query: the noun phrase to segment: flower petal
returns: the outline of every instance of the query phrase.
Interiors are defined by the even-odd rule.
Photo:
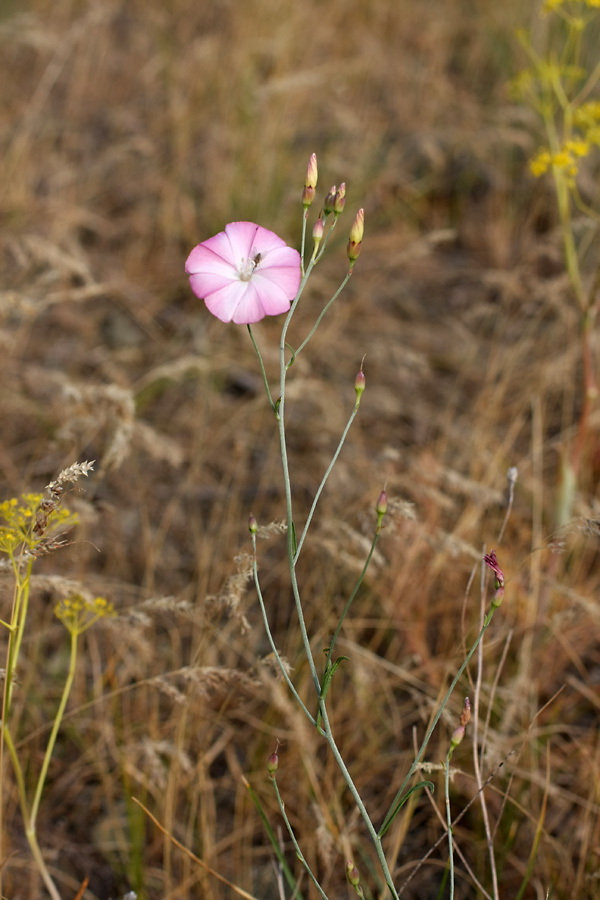
[[[204,301],[210,312],[222,321],[248,324],[259,321],[266,315],[276,315],[288,311],[298,289],[301,276],[300,257],[297,251],[288,247],[280,237],[270,231],[250,222],[234,222],[227,225],[225,230],[194,248],[187,259],[185,266],[193,292]]]

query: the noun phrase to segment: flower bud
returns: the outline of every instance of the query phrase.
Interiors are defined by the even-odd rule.
[[[349,241],[347,247],[347,255],[350,262],[350,270],[352,270],[355,262],[360,253],[362,239],[364,232],[364,210],[360,209],[356,216],[351,229]]]
[[[257,521],[254,515],[250,514],[248,521],[248,528],[251,534],[256,534],[258,526]]]
[[[323,206],[323,210],[326,216],[330,214],[334,210],[335,201],[337,190],[335,185],[333,185],[326,197]]]
[[[361,364],[361,367],[355,378],[355,390],[357,399],[357,403],[359,402],[366,385],[366,381],[364,373]]]
[[[345,198],[346,188],[345,183],[342,183],[337,190],[335,197],[333,210],[336,217],[340,215],[343,211],[345,204]]]
[[[317,158],[315,153],[313,153],[310,158],[307,170],[305,184],[302,196],[302,202],[304,207],[308,209],[315,198],[317,181],[318,177]]]
[[[364,209],[360,209],[357,214],[353,223],[350,234],[350,241],[353,243],[358,244],[362,241],[364,234]]]
[[[313,228],[312,235],[315,246],[318,247],[323,237],[324,233],[324,225],[323,220],[320,215],[315,224]]]
[[[317,188],[318,173],[317,158],[315,153],[312,152],[307,169],[307,174],[305,184],[306,187]]]
[[[451,752],[460,744],[464,737],[466,727],[471,719],[471,708],[468,696],[465,700],[463,710],[460,716],[459,725],[452,734],[450,742],[450,748]]]
[[[377,515],[382,518],[387,512],[387,494],[384,488],[380,494],[377,501],[376,508]]]
[[[267,770],[270,776],[273,777],[278,768],[279,759],[277,753],[273,752],[269,757],[267,764]]]
[[[355,865],[351,860],[347,860],[346,867],[346,876],[349,883],[352,887],[356,887],[360,882],[360,875]]]

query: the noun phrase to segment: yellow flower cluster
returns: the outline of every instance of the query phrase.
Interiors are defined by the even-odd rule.
[[[82,633],[103,617],[113,617],[115,613],[113,604],[101,597],[90,600],[79,594],[74,594],[57,602],[54,611],[55,615],[65,626],[71,634],[78,635]]]
[[[600,102],[596,101],[591,101],[583,104],[574,111],[574,125],[585,135],[585,139],[591,144],[600,145]]]
[[[32,550],[40,540],[34,536],[34,527],[36,523],[36,514],[43,499],[43,494],[35,493],[22,494],[20,500],[13,498],[0,503],[0,518],[5,524],[0,526],[0,552],[13,554],[18,547],[23,544]],[[67,509],[57,509],[52,511],[51,518],[53,529],[69,520],[71,525],[75,521]]]
[[[553,154],[546,148],[541,148],[529,163],[530,170],[535,177],[539,177],[545,173],[552,167],[564,170],[568,178],[574,178],[578,171],[577,159],[588,155],[590,148],[590,143],[586,140],[580,139],[568,140],[559,151]]]
[[[561,6],[566,5],[567,0],[545,0],[544,7],[544,12],[550,12]],[[600,8],[600,0],[570,0],[571,3],[580,3],[585,6],[592,8]]]

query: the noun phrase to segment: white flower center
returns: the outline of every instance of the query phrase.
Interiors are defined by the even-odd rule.
[[[242,260],[238,270],[238,276],[241,281],[246,282],[250,281],[261,259],[261,253],[254,253],[251,257]]]

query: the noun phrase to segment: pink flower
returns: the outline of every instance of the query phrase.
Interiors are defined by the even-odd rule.
[[[193,292],[204,301],[209,311],[222,321],[246,324],[257,322],[267,315],[277,315],[288,311],[298,289],[301,277],[299,252],[285,245],[284,241],[271,231],[249,222],[235,222],[227,225],[224,231],[196,246],[189,255],[185,266]]]

